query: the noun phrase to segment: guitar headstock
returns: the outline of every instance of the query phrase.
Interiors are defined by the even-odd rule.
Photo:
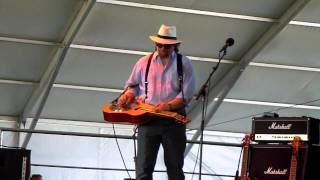
[[[301,142],[301,138],[299,136],[295,136],[292,142],[292,146],[295,151],[297,151],[299,147]]]
[[[245,146],[249,146],[249,145],[251,141],[253,136],[251,135],[253,134],[248,133],[246,134],[245,135],[245,136],[242,141],[243,145]]]

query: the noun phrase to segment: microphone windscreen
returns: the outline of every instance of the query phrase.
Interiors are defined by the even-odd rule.
[[[232,46],[234,43],[234,39],[233,38],[229,38],[226,40],[226,44],[229,46]]]

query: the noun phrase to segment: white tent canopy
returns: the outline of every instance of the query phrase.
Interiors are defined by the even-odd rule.
[[[177,25],[178,38],[183,40],[180,51],[191,58],[196,72],[197,86],[198,91],[218,61],[218,52],[228,37],[235,38],[235,44],[228,48],[227,54],[211,81],[209,101],[205,130],[243,133],[251,131],[251,118],[257,116],[261,116],[265,112],[274,112],[282,116],[300,117],[301,116],[320,117],[320,80],[319,76],[320,66],[319,58],[320,34],[320,1],[314,0],[198,0],[100,0],[96,1],[90,0],[0,0],[0,111],[1,127],[8,127],[32,129],[42,129],[37,122],[46,122],[45,129],[52,130],[50,125],[68,122],[81,123],[95,123],[104,124],[101,110],[102,106],[116,98],[123,89],[124,84],[138,58],[153,51],[154,45],[147,37],[157,32],[161,24]],[[188,125],[189,129],[199,129],[201,118],[201,101],[193,100],[188,109],[188,115],[192,122]],[[33,136],[30,141],[22,135],[14,143],[32,148]],[[199,135],[196,131],[189,139],[196,139]]]

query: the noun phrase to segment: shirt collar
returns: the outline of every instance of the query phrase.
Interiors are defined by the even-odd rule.
[[[160,58],[157,51],[156,50],[153,56],[153,59],[157,61],[160,61]],[[176,57],[177,56],[175,51],[173,51],[172,54],[171,53],[169,60],[170,58],[170,61],[174,60]]]

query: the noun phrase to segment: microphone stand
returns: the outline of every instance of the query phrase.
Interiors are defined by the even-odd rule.
[[[199,180],[201,180],[202,170],[202,164],[203,138],[204,124],[206,116],[206,108],[208,100],[208,97],[207,88],[213,74],[215,73],[219,66],[221,61],[226,54],[226,48],[225,48],[221,51],[219,51],[219,56],[218,63],[213,67],[211,72],[208,78],[204,84],[202,86],[198,92],[196,99],[197,101],[201,96],[203,97],[202,110],[202,117],[200,129],[201,134],[200,137],[200,144],[199,142],[200,150],[199,169]],[[221,53],[221,52],[223,52],[222,56]]]

